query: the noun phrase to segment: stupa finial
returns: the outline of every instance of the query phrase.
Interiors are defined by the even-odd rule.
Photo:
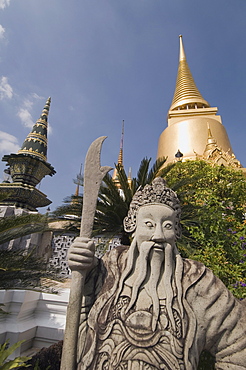
[[[25,140],[21,148],[18,152],[18,154],[24,154],[33,156],[38,158],[44,161],[47,161],[47,142],[48,120],[48,116],[51,102],[51,98],[49,97],[46,102],[39,119],[35,123],[32,130],[28,135]]]
[[[203,98],[196,85],[190,70],[186,59],[186,55],[184,49],[182,35],[179,35],[180,43],[179,64],[175,91],[172,103],[169,111],[184,109],[192,109],[206,107],[206,108],[210,106],[208,102]]]

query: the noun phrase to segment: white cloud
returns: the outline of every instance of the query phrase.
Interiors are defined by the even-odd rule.
[[[33,93],[32,92],[31,97],[37,100],[44,100],[44,97],[42,96],[37,95],[39,94]]]
[[[32,128],[34,124],[32,116],[28,109],[24,108],[20,108],[17,114],[17,115],[21,120],[22,124],[26,127]]]
[[[21,120],[22,123],[25,127],[32,128],[34,124],[33,118],[31,112],[31,111],[36,100],[43,100],[44,98],[35,93],[32,93],[28,95],[27,98],[24,98],[23,102],[17,113],[17,115]]]
[[[0,131],[0,153],[7,154],[12,153],[16,153],[20,148],[19,144],[18,146],[18,141],[16,137],[12,135],[2,131]]]
[[[11,99],[13,95],[13,90],[8,81],[7,77],[3,76],[2,77],[0,81],[0,100],[4,100],[2,99],[7,98]]]
[[[5,7],[10,5],[10,0],[0,0],[0,9],[4,9]]]
[[[3,39],[4,37],[5,29],[0,23],[0,39]]]
[[[29,98],[26,98],[25,100],[24,98],[23,105],[27,110],[30,110],[32,107],[34,103],[33,104],[33,100],[32,102]]]
[[[19,109],[17,113],[17,115],[20,119],[23,126],[30,128],[32,128],[35,122],[34,122],[31,111],[32,113],[33,106],[36,102],[34,101],[40,100],[44,100],[44,97],[40,96],[36,93],[32,93],[27,96],[27,98],[24,98],[20,108]],[[52,128],[48,123],[48,135],[52,135]],[[39,118],[42,111],[43,107],[40,107],[40,111],[39,115],[36,116],[36,120]]]
[[[52,135],[53,131],[53,130],[50,124],[48,124],[48,128],[47,132],[48,130],[48,135]]]

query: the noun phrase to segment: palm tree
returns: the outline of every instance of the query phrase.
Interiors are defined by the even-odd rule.
[[[12,240],[31,234],[45,231],[48,227],[48,219],[47,215],[37,214],[23,214],[21,215],[4,217],[0,218],[0,244],[3,244]]]
[[[48,222],[48,214],[43,215],[38,213],[36,214],[27,213],[23,213],[20,215],[13,215],[5,217],[0,217],[0,245],[10,241],[33,233],[42,232],[47,228]],[[3,201],[6,197],[6,195],[0,194],[0,201]]]
[[[54,280],[61,281],[61,277],[59,275],[59,271],[54,268],[51,268],[43,258],[36,256],[35,251],[11,250],[0,250],[0,289],[8,289],[25,288],[37,290],[44,290],[49,292],[51,286],[51,291],[54,292]]]
[[[63,202],[64,202],[64,204],[60,206],[54,211],[50,214],[50,220],[54,221],[59,220],[66,220],[66,223],[64,223],[64,231],[71,231],[78,235],[79,232],[81,220],[81,219],[83,200],[83,196],[81,195],[73,195],[65,198]]]
[[[9,250],[3,247],[0,251],[0,289],[12,289],[18,287],[28,287],[41,289],[41,278],[46,278],[45,288],[43,286],[42,289],[47,289],[49,284],[47,279],[57,279],[57,271],[48,267],[46,262],[42,258],[37,256],[34,250]],[[28,235],[48,230],[48,214],[44,215],[40,214],[23,214],[18,216],[10,216],[0,218],[0,244],[3,244],[15,239]]]

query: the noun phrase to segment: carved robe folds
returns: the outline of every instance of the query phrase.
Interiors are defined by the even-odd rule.
[[[152,323],[152,314],[146,310],[140,310],[136,311],[132,309],[126,316],[124,312],[129,302],[129,298],[125,297],[120,297],[115,307],[110,311],[106,326],[100,325],[98,340],[98,349],[99,355],[95,357],[93,369],[132,369],[160,369],[163,363],[167,363],[170,368],[175,369],[185,369],[182,365],[182,344],[180,327],[175,334],[179,334],[179,339],[170,329],[165,310],[165,306],[161,311],[160,318],[156,329],[153,333],[151,325]],[[180,325],[180,318],[177,323]]]
[[[88,277],[86,285],[87,289],[83,310],[81,317],[80,336],[79,370],[94,369],[100,370],[143,369],[196,370],[201,350],[206,349],[216,356],[216,368],[222,370],[228,369],[233,370],[246,369],[246,337],[245,304],[236,300],[219,279],[218,279],[201,263],[189,260],[183,260],[182,290],[183,294],[182,301],[184,310],[182,314],[178,307],[176,294],[173,299],[172,310],[175,323],[175,327],[171,324],[166,307],[165,297],[161,296],[161,284],[165,284],[161,278],[159,284],[160,289],[159,312],[155,329],[153,331],[153,317],[152,306],[144,286],[140,292],[136,303],[126,314],[126,308],[129,304],[131,289],[126,285],[115,303],[120,277],[124,268],[127,251],[127,247],[119,247],[105,255],[103,259]],[[175,286],[173,282],[173,288],[175,293]]]

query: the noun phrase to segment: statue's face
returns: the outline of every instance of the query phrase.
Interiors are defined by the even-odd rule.
[[[164,249],[164,243],[174,244],[175,238],[175,230],[176,212],[169,207],[161,204],[148,204],[140,207],[138,211],[136,222],[136,229],[135,234],[137,241],[138,247],[139,249],[143,241],[154,241],[155,243],[154,248],[160,249]]]

